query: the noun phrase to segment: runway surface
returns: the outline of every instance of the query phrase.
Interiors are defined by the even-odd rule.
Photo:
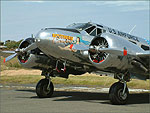
[[[128,104],[126,105],[112,105],[110,104],[107,91],[99,91],[101,92],[93,91],[83,91],[81,90],[79,91],[71,89],[67,90],[67,92],[63,85],[63,89],[62,86],[56,87],[55,91],[52,98],[47,98],[41,99],[37,98],[34,87],[26,86],[27,87],[18,86],[16,87],[0,87],[0,113],[149,113],[150,111],[149,97],[149,93],[134,93],[130,94]]]

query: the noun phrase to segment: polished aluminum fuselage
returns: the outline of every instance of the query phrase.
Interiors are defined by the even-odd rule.
[[[93,66],[98,70],[109,72],[118,72],[127,70],[132,70],[132,72],[137,71],[131,64],[130,66],[130,61],[135,58],[134,57],[128,56],[120,56],[113,54],[109,54],[106,59],[106,60],[101,63],[97,63],[99,64],[90,61],[89,55],[88,51],[74,51],[70,50],[69,45],[68,48],[65,48],[67,43],[65,43],[65,41],[66,39],[55,38],[51,35],[56,34],[62,34],[66,36],[70,36],[73,37],[73,40],[75,43],[77,36],[81,35],[83,39],[87,39],[85,40],[90,42],[96,37],[91,36],[83,35],[80,33],[76,33],[68,31],[65,31],[57,29],[44,29],[46,30],[42,30],[37,34],[36,39],[36,43],[39,49],[44,52],[47,56],[52,56],[59,60],[68,61],[76,63],[81,63],[79,64],[84,65],[90,68],[90,66]],[[104,38],[108,41],[109,47],[110,48],[117,48],[121,50],[125,47],[127,48],[129,54],[133,54],[137,52],[142,52],[143,50],[138,47],[138,46],[128,42],[128,41],[121,37],[113,35],[109,33],[105,33],[101,34],[101,37],[106,37]],[[89,46],[88,44],[87,46]]]
[[[84,58],[80,52],[72,52],[69,48],[69,46],[65,44],[68,44],[64,42],[67,40],[65,39],[63,39],[52,37],[52,34],[62,34],[66,36],[71,36],[73,37],[73,41],[76,41],[76,37],[79,35],[82,35],[79,33],[75,33],[67,31],[60,30],[54,29],[49,29],[45,30],[42,30],[37,34],[36,39],[36,43],[37,45],[46,55],[55,57],[56,59],[67,60],[75,62],[82,63],[82,57],[83,59],[88,61],[89,60]],[[87,40],[90,41],[93,39],[89,37],[88,38]],[[83,64],[90,64],[87,62],[83,62]],[[66,48],[64,49],[65,46],[68,46],[68,48]]]
[[[65,41],[71,41],[71,43],[75,43],[77,39],[77,37],[82,37],[82,39],[87,41],[88,42],[92,42],[92,40],[96,37],[94,36],[90,36],[83,32],[78,33],[76,32],[68,31],[59,29],[55,29],[52,28],[48,29],[44,29],[39,32],[36,36],[36,41],[35,41],[39,49],[48,56],[51,56],[59,60],[71,62],[75,64],[77,63],[86,66],[84,67],[88,67],[86,71],[91,67],[95,67],[95,70],[100,71],[98,70],[107,72],[118,73],[123,72],[127,70],[131,71],[131,69],[133,74],[138,73],[140,76],[142,73],[142,76],[147,76],[148,74],[138,70],[133,66],[131,65],[131,61],[134,59],[136,59],[135,54],[136,53],[144,52],[143,51],[139,46],[129,42],[128,40],[123,37],[115,35],[116,34],[107,33],[103,33],[97,38],[104,37],[107,41],[110,49],[111,48],[116,48],[123,51],[123,48],[126,47],[129,55],[125,56],[120,56],[113,54],[109,54],[105,60],[103,62],[99,63],[95,63],[91,61],[88,50],[82,51],[79,50],[75,51],[70,49],[70,44],[69,44]],[[91,44],[89,43],[88,45],[82,44],[81,45],[89,46]],[[68,40],[70,39],[70,36],[72,40]],[[54,35],[58,35],[59,36],[54,36]]]

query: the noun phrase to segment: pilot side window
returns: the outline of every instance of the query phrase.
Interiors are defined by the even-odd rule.
[[[102,29],[97,28],[97,35],[102,33]]]
[[[88,29],[84,30],[89,34],[97,27],[93,26],[91,27],[89,27]]]
[[[90,34],[90,35],[95,36],[96,36],[96,29],[91,33]]]

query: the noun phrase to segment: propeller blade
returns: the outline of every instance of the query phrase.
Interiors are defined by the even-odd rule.
[[[17,56],[17,53],[16,53],[12,55],[11,55],[4,59],[4,63],[12,59]]]
[[[9,57],[7,56],[11,55],[15,53],[15,51],[0,51],[0,55],[4,57]]]
[[[4,59],[4,63],[12,59],[23,52],[28,52],[26,51],[32,50],[38,47],[35,45],[37,44],[33,43],[32,44],[25,48],[21,49],[19,49],[19,48],[14,51],[1,51],[4,53],[14,54],[12,55],[11,55]]]
[[[114,54],[118,55],[123,56],[123,51],[113,48],[100,48],[99,51],[102,52],[111,53],[109,54]]]
[[[27,47],[23,49],[23,52],[27,52],[28,50],[32,50],[38,47],[37,46],[35,43],[33,43]]]
[[[4,53],[15,54],[15,51],[1,51]]]

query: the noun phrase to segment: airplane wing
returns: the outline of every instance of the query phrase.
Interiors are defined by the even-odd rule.
[[[142,61],[149,69],[150,71],[150,65],[149,67],[150,63],[150,51],[147,51],[143,53],[136,53],[136,54]]]
[[[70,47],[71,49],[76,50],[89,50],[89,46],[82,45],[78,44],[72,44]]]
[[[124,51],[122,50],[120,50],[116,48],[97,48],[99,49],[93,48],[91,45],[90,47],[88,46],[76,44],[73,44],[72,47],[72,49],[76,50],[80,50],[87,51],[88,50],[94,52],[106,52],[106,53],[120,55],[120,56],[124,55]]]
[[[150,51],[147,51],[143,53],[136,53],[137,56],[141,58],[148,58],[149,57],[150,59]]]

